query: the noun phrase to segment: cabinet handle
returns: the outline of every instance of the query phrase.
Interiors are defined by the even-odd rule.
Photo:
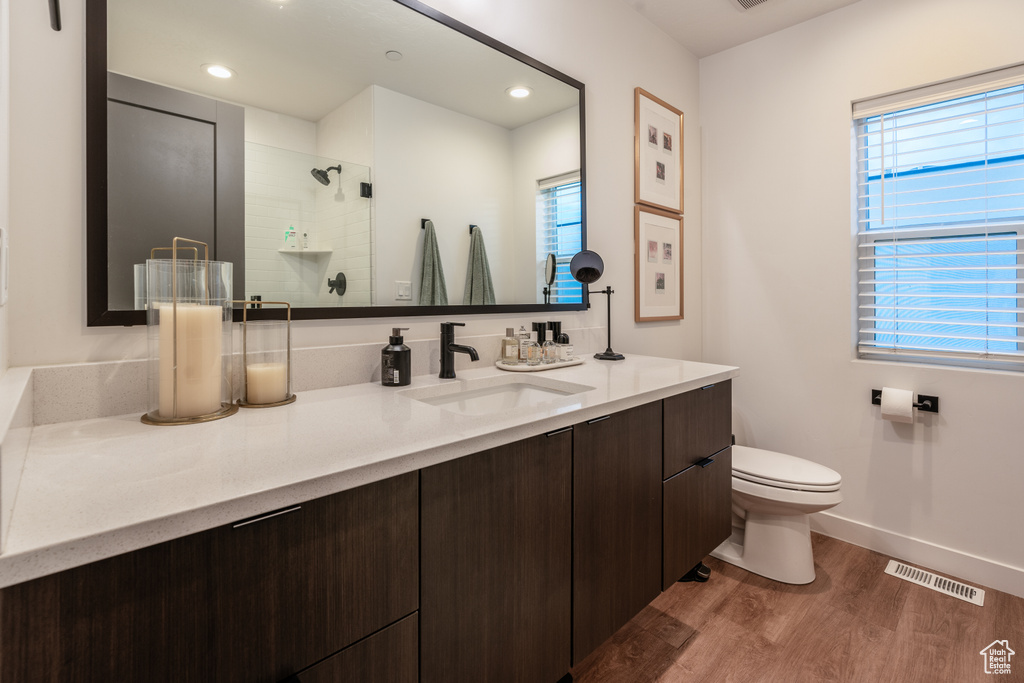
[[[572,431],[572,427],[570,426],[565,428],[547,433],[546,436],[551,437],[568,432]]]
[[[612,418],[611,417],[611,415],[608,415],[596,418],[587,421],[587,424],[592,424]]]
[[[714,457],[707,457],[694,464],[701,466],[699,467],[705,468],[710,465],[715,463]]]
[[[717,386],[715,385],[717,384],[713,384],[702,387],[701,386],[701,390],[707,390],[712,389]]]
[[[268,513],[263,515],[238,522],[233,524],[231,528],[235,529],[289,513],[297,511],[301,509],[301,505],[297,505],[292,507]]]

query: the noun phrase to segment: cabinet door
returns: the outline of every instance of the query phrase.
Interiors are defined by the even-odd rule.
[[[663,590],[677,581],[731,534],[731,448],[727,448],[716,455],[689,468],[664,482],[664,549]]]
[[[2,594],[2,630],[0,634],[0,681],[26,683],[109,683],[113,681],[145,681],[149,683],[203,683],[209,681],[209,642],[213,634],[207,618],[210,535],[196,534],[3,589]]]
[[[418,683],[418,637],[417,616],[413,614],[359,642],[283,683]]]
[[[574,545],[573,662],[578,663],[647,605],[661,590],[661,461],[662,405],[657,402],[574,426]]]
[[[300,509],[218,529],[213,539],[210,610],[214,616],[216,649],[211,682],[275,683],[418,609],[418,477],[414,472],[302,504]]]
[[[664,458],[663,479],[667,479],[699,461],[714,454],[731,445],[731,379],[719,383],[664,399]]]
[[[421,683],[472,681],[480,683],[555,683],[569,671],[571,551],[571,429],[551,436],[539,436],[421,470],[422,514]]]

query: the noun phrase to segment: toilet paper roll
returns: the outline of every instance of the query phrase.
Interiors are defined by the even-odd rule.
[[[883,419],[903,423],[913,423],[914,419],[913,410],[913,392],[908,390],[883,387],[881,398],[881,414]]]

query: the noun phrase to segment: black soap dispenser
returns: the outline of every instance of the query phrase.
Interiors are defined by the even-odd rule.
[[[381,354],[381,382],[383,386],[408,386],[411,381],[411,349],[403,343],[402,332],[410,328],[392,328],[392,334],[389,338],[389,345],[383,348]]]

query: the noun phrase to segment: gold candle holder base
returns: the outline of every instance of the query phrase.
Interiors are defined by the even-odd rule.
[[[290,396],[280,401],[269,403],[260,404],[248,403],[242,399],[238,399],[237,406],[244,408],[267,408],[287,405],[295,402],[297,397],[295,394],[291,394]]]
[[[141,416],[141,422],[148,425],[168,426],[203,423],[225,418],[238,412],[239,406],[231,403],[222,403],[222,408],[218,411],[202,415],[192,417],[172,418],[164,418],[154,417],[147,413]]]

